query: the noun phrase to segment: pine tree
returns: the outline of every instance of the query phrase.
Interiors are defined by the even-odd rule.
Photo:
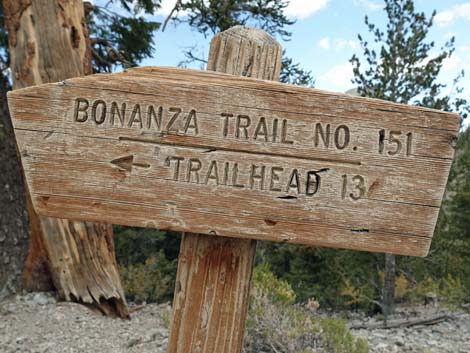
[[[440,213],[438,226],[429,257],[428,271],[433,274],[434,279],[446,278],[450,276],[461,281],[463,286],[469,293],[470,289],[470,127],[461,133],[457,144],[456,155],[449,177],[448,185]]]
[[[459,112],[465,118],[469,109],[469,103],[458,95],[463,91],[458,86],[459,79],[465,75],[463,71],[454,81],[453,85],[449,87],[437,80],[445,60],[451,57],[455,49],[455,41],[454,36],[441,47],[438,54],[433,56],[436,46],[434,42],[427,39],[428,34],[436,14],[435,10],[429,17],[423,12],[416,11],[413,0],[385,0],[385,10],[388,21],[384,30],[371,22],[366,15],[365,23],[372,37],[371,41],[366,40],[362,35],[358,36],[363,52],[363,59],[355,54],[350,60],[353,66],[354,77],[353,81],[360,95],[401,103],[419,105],[442,110]],[[383,290],[382,309],[386,315],[393,311],[395,278],[397,269],[394,255],[387,254],[385,264],[385,281]],[[449,89],[447,94],[443,94],[445,89]]]
[[[126,67],[137,66],[143,59],[152,57],[155,52],[155,44],[153,38],[154,32],[160,28],[161,23],[147,19],[149,16],[154,15],[159,8],[161,1],[147,0],[112,0],[107,2],[105,6],[93,5],[90,3],[86,3],[87,22],[90,33],[94,68],[95,72],[110,72],[114,70],[119,66]]]

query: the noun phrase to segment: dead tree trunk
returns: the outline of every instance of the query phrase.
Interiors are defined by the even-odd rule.
[[[22,173],[20,163],[16,153],[15,141],[10,119],[6,97],[8,88],[7,79],[4,75],[0,73],[0,300],[7,296],[15,293],[22,288],[22,275],[27,252],[27,248],[29,235],[29,227],[24,188],[22,180]]]
[[[395,289],[395,282],[396,268],[395,255],[391,254],[385,254],[385,264],[384,277],[383,296],[382,307],[383,313],[386,319],[387,319],[389,315],[393,313],[394,309]]]
[[[24,274],[26,289],[44,289],[51,280],[60,297],[66,300],[73,300],[94,305],[107,314],[128,317],[128,311],[115,259],[111,225],[70,221],[38,216],[31,207],[31,201],[27,201],[31,227],[31,237],[28,257]],[[10,54],[14,88],[18,88],[61,80],[92,73],[88,44],[88,34],[84,19],[83,3],[79,0],[3,0],[6,27],[8,31]]]

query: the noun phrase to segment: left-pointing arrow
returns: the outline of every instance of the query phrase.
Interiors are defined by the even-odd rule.
[[[115,159],[110,162],[111,163],[126,171],[131,172],[133,166],[144,168],[150,168],[150,165],[146,163],[135,163],[134,160],[134,156],[132,155],[127,155],[129,156],[120,157]]]

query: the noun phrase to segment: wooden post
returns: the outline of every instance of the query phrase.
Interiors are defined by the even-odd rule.
[[[168,351],[170,353],[210,352],[219,353],[237,353],[242,351],[248,305],[249,292],[256,246],[256,240],[228,238],[208,235],[185,233],[181,243],[173,308],[173,316]],[[269,80],[279,80],[282,57],[282,49],[278,42],[263,30],[237,26],[218,34],[212,39],[207,70]]]
[[[47,289],[48,282],[52,281],[62,299],[92,304],[105,313],[122,317],[128,317],[128,311],[115,259],[111,225],[71,221],[39,216],[34,211],[27,191],[28,208],[31,225],[31,236],[29,252],[25,270],[25,285],[28,289],[35,290]],[[62,80],[92,73],[87,30],[84,20],[83,4],[81,0],[71,0],[66,2],[58,0],[4,0],[5,23],[8,30],[10,55],[14,89]]]

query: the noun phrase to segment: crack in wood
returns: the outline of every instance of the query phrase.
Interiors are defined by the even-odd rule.
[[[277,223],[278,222],[267,218],[265,219],[264,220],[265,224],[271,226],[275,226]]]
[[[54,131],[51,131],[47,132],[45,136],[44,135],[43,139],[47,139],[53,135]]]
[[[146,139],[135,137],[120,136],[118,140],[125,141],[134,142],[164,146],[169,146],[177,148],[191,148],[204,150],[203,153],[214,152],[218,151],[223,152],[241,153],[253,155],[275,157],[291,159],[305,160],[319,162],[336,163],[340,164],[355,165],[359,166],[362,165],[361,161],[340,159],[323,158],[300,156],[294,156],[286,154],[267,152],[261,152],[244,150],[225,147],[219,147],[208,145],[188,143],[179,142],[179,143],[164,141],[153,139]]]
[[[276,198],[284,200],[288,200],[299,199],[295,196],[290,195],[286,195],[284,196],[279,196]]]

